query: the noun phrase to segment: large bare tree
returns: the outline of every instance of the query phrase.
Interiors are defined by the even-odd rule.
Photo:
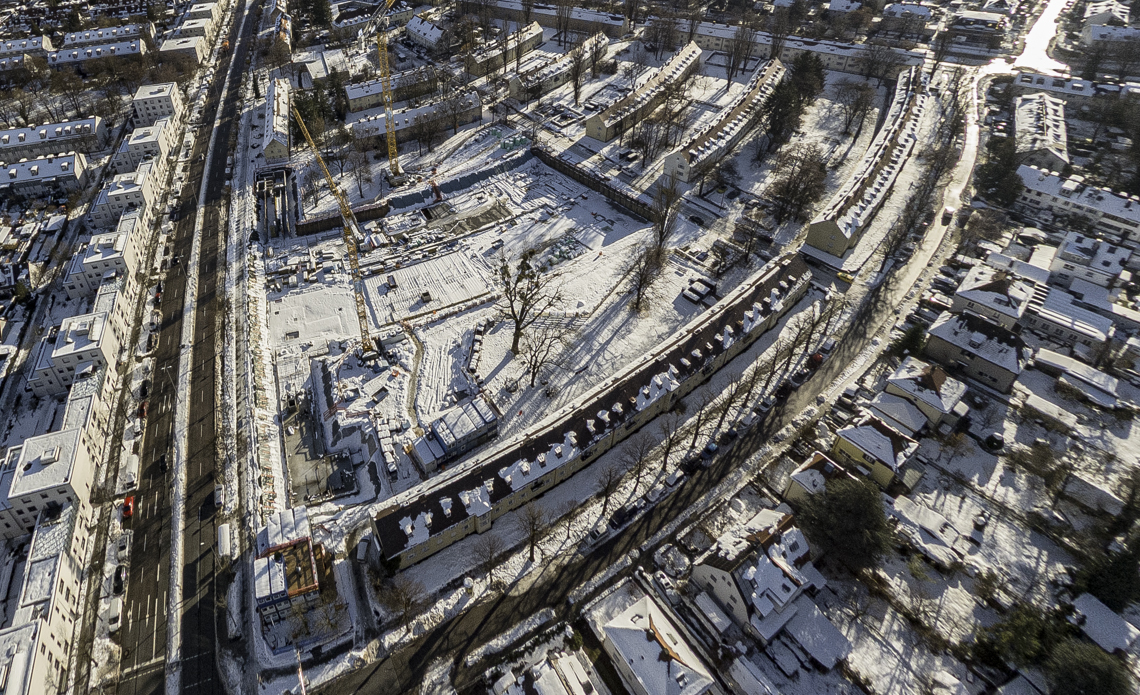
[[[505,253],[500,255],[496,280],[503,297],[500,303],[514,325],[511,351],[516,355],[520,354],[520,342],[525,331],[547,311],[562,302],[562,291],[555,274],[547,271],[537,259],[538,253],[537,249],[529,249],[523,253],[513,265]]]
[[[471,547],[471,558],[477,569],[485,575],[490,585],[495,586],[495,572],[499,561],[506,549],[505,543],[495,532],[487,532],[478,536]]]
[[[640,245],[635,254],[630,260],[627,267],[630,286],[633,296],[631,303],[631,312],[640,313],[644,304],[652,295],[654,286],[660,278],[664,267],[665,251],[652,243]]]
[[[635,493],[650,462],[656,443],[648,433],[641,432],[628,440],[624,446],[621,457],[621,461],[628,471],[634,475],[634,489]]]
[[[523,360],[530,378],[529,385],[533,388],[541,372],[547,367],[556,363],[561,354],[571,341],[572,331],[563,321],[549,320],[533,324],[524,334],[520,342],[520,356]]]
[[[549,527],[549,516],[544,508],[537,502],[530,502],[516,517],[516,522],[519,529],[525,538],[528,545],[529,559],[531,563],[535,562],[535,551],[539,542]]]
[[[411,620],[425,604],[427,597],[427,593],[422,583],[409,577],[405,574],[399,574],[381,586],[377,597],[383,606],[395,615],[400,625],[405,628]]]
[[[874,103],[874,91],[867,83],[845,79],[838,83],[835,93],[835,101],[843,115],[844,133],[850,133],[853,125],[858,121],[860,129],[864,120]]]
[[[621,480],[621,473],[614,465],[609,465],[603,468],[596,484],[596,492],[603,499],[602,517],[606,515],[611,498],[618,488]]]
[[[682,193],[674,177],[670,177],[666,180],[659,181],[652,200],[654,243],[658,249],[666,249],[669,240],[674,230],[677,214]]]

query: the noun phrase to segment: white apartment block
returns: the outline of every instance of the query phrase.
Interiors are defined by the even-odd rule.
[[[1109,288],[1114,286],[1132,255],[1131,250],[1076,232],[1069,232],[1060,246],[1050,266],[1050,281],[1068,288],[1072,285],[1073,280],[1078,278],[1102,287]]]
[[[97,228],[105,228],[117,223],[120,217],[130,209],[139,209],[149,215],[153,209],[160,194],[160,177],[157,170],[157,165],[150,161],[143,161],[135,171],[114,176],[99,193],[92,205],[87,219]]]
[[[125,334],[125,301],[118,301],[118,291],[96,296],[96,305],[91,313],[64,319],[54,338],[48,337],[41,341],[33,375],[28,384],[37,396],[44,397],[65,393],[76,381],[92,372],[110,367],[112,371],[120,356],[121,341]]]
[[[136,56],[144,55],[148,52],[145,42],[139,39],[128,41],[122,41],[111,43],[85,46],[74,48],[66,48],[48,54],[48,65],[54,67],[80,64],[90,60],[111,57]]]
[[[25,520],[24,533],[31,531],[40,512],[48,505],[73,506],[84,521],[89,517],[91,488],[95,461],[91,451],[83,444],[80,429],[74,427],[29,438],[22,444],[13,472],[7,499],[15,518]]]
[[[1062,170],[1070,161],[1067,149],[1067,129],[1065,119],[1065,102],[1061,99],[1042,92],[1038,92],[1018,97],[1015,106],[1015,132],[1017,152],[1024,163],[1056,171]]]
[[[140,86],[134,95],[132,105],[132,116],[135,127],[152,125],[159,119],[168,117],[175,122],[180,120],[184,111],[184,101],[176,83],[160,83]]]
[[[76,619],[81,613],[81,583],[88,542],[85,520],[80,518],[73,506],[43,512],[35,526],[30,549],[22,577],[12,577],[19,587],[11,626],[0,631],[0,668],[7,695],[36,695],[56,691],[59,683],[66,683],[70,648],[73,642]]]
[[[117,27],[109,27],[65,34],[62,49],[72,48],[94,44],[106,44],[147,39],[154,39],[155,31],[153,23],[147,22],[142,24],[133,24]]]
[[[263,114],[263,140],[262,153],[267,162],[283,161],[289,159],[290,149],[290,132],[289,128],[290,108],[290,88],[288,80],[279,78],[271,81],[267,91],[265,108]]]
[[[177,35],[183,37],[202,37],[208,41],[213,37],[214,31],[214,25],[211,19],[205,18],[188,19],[181,24],[177,31]]]
[[[398,110],[394,112],[396,142],[403,142],[415,136],[413,126],[422,119],[433,120],[445,120],[450,125],[451,114],[441,101],[418,107]],[[352,123],[353,136],[357,138],[386,137],[386,115],[381,113]],[[482,105],[476,92],[459,95],[460,110],[457,115],[457,121],[461,126],[480,119],[482,115]]]
[[[49,38],[45,36],[38,36],[0,42],[0,58],[9,58],[27,55],[34,56],[43,56],[52,51],[53,47]]]
[[[134,276],[142,259],[140,249],[147,229],[140,211],[136,209],[123,214],[115,231],[93,235],[85,248],[76,253],[72,260],[65,282],[65,287],[70,299],[94,295],[110,277],[121,277],[125,280],[124,290],[128,303],[134,298],[136,286]]]
[[[58,155],[51,155],[30,160],[1,164],[3,171],[0,175],[0,194],[7,191],[19,196],[28,197],[61,194],[68,194],[85,186],[88,180],[88,169],[86,159],[82,153],[69,153]]]
[[[118,175],[136,170],[143,161],[153,161],[157,166],[157,173],[160,178],[164,177],[173,153],[177,151],[179,133],[170,117],[165,117],[157,120],[153,125],[135,128],[128,138],[124,139],[112,159],[111,167]]]
[[[1081,43],[1086,46],[1092,46],[1098,44],[1105,44],[1109,45],[1135,41],[1140,38],[1140,28],[1125,26],[1103,25],[1085,25],[1081,31]]]
[[[103,119],[95,117],[19,128],[0,129],[0,161],[15,161],[70,151],[90,151],[106,138],[106,129]]]
[[[1066,179],[1056,173],[1023,164],[1017,171],[1024,186],[1015,204],[1026,219],[1046,228],[1066,228],[1066,218],[1077,217],[1092,223],[1096,233],[1133,249],[1140,241],[1140,196],[1127,196],[1086,184],[1082,176],[1072,176]]]
[[[197,3],[192,5],[187,14],[189,19],[209,19],[212,23],[216,25],[220,18],[221,14],[218,3],[210,2],[208,3]]]
[[[196,66],[200,65],[206,56],[208,51],[207,40],[200,36],[179,36],[165,40],[158,51],[164,55],[177,56],[182,56],[188,59]]]

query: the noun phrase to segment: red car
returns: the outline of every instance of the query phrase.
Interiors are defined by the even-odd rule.
[[[135,500],[134,496],[129,496],[125,498],[122,507],[122,517],[124,520],[129,519],[132,517],[135,505]]]

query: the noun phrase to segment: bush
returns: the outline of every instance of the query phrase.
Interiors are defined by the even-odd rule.
[[[1094,645],[1071,638],[1058,645],[1046,664],[1046,671],[1051,684],[1050,695],[1127,695],[1133,692],[1133,679],[1122,662]]]
[[[798,516],[799,524],[814,545],[821,551],[832,555],[856,572],[876,566],[881,558],[892,546],[893,535],[885,515],[879,489],[873,482],[859,479],[839,478],[828,482],[823,492],[809,497],[801,506]]]
[[[920,325],[916,324],[907,329],[905,333],[899,338],[894,343],[891,347],[891,353],[897,357],[902,358],[904,354],[917,355],[921,353],[925,342],[926,334],[926,330]]]

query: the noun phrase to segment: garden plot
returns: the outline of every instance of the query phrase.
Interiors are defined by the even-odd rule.
[[[487,265],[480,268],[467,252],[457,252],[443,255],[386,274],[365,278],[363,283],[373,325],[378,327],[394,323],[480,298],[490,298],[492,292]],[[387,281],[388,275],[396,280],[395,287],[390,286]],[[431,297],[424,297],[425,291]]]

